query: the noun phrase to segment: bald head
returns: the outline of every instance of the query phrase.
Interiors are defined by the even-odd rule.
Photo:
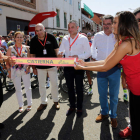
[[[37,23],[39,24],[36,24],[35,28],[37,27],[41,27],[44,31],[45,29],[45,28],[43,24],[41,23]]]
[[[42,23],[38,23],[37,25],[36,23],[35,29],[36,33],[38,36],[38,38],[42,38],[45,37],[45,28],[43,24]]]

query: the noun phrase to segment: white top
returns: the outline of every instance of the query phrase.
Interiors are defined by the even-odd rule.
[[[16,65],[11,67],[11,79],[13,79],[17,77],[19,77],[23,75],[26,75],[26,71],[27,65],[21,64],[16,64]],[[20,57],[24,58],[28,57],[27,56],[27,46],[23,45],[22,46],[21,56]],[[11,48],[11,56],[19,57],[18,55],[16,50],[15,46],[10,46]],[[18,52],[20,53],[21,48],[18,48]]]
[[[110,53],[111,53],[114,48],[114,46],[116,42],[115,38],[113,33],[112,32],[109,36],[104,33],[104,31],[102,31],[100,32],[95,34],[92,44],[91,49],[92,56],[94,59],[99,60],[105,60]],[[95,56],[95,52],[97,48],[97,54],[96,59]]]
[[[71,48],[71,52],[70,50],[69,52],[70,44],[72,44],[75,39],[76,38],[78,34],[77,34],[73,40],[70,36],[70,35],[67,35],[63,37],[62,42],[59,49],[59,52],[64,52],[66,57],[72,56],[74,55],[78,55],[78,58],[81,59],[86,59],[90,57],[91,55],[91,51],[88,39],[86,39],[88,38],[82,35],[80,33],[78,38],[72,46]],[[68,39],[70,37],[70,43],[69,45],[69,41]]]

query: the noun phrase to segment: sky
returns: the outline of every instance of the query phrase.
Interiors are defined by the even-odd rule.
[[[94,12],[102,14],[109,14],[113,16],[115,16],[116,13],[120,11],[129,11],[133,12],[133,10],[139,7],[140,7],[140,0],[81,0],[81,6],[83,9],[83,3],[84,3]]]

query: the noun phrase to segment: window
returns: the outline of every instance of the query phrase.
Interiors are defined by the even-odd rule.
[[[80,11],[81,6],[79,1],[78,3],[78,10]]]
[[[80,18],[79,20],[79,28],[80,26]]]
[[[69,4],[73,5],[72,4],[72,0],[69,0]]]
[[[24,0],[31,3],[33,3],[33,0]]]
[[[67,28],[67,22],[66,13],[64,13],[64,28]]]
[[[60,10],[56,9],[57,14],[56,17],[56,26],[59,27],[60,27],[60,20],[59,15],[59,11]]]
[[[70,20],[72,20],[72,15],[70,15]]]

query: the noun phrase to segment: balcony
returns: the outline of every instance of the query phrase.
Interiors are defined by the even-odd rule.
[[[94,22],[89,18],[83,14],[82,15],[82,32],[85,33],[92,32],[90,33],[94,32],[96,27]]]
[[[93,23],[93,21],[89,18],[83,14],[82,15],[82,21],[86,21],[84,22],[88,23],[92,25]]]

